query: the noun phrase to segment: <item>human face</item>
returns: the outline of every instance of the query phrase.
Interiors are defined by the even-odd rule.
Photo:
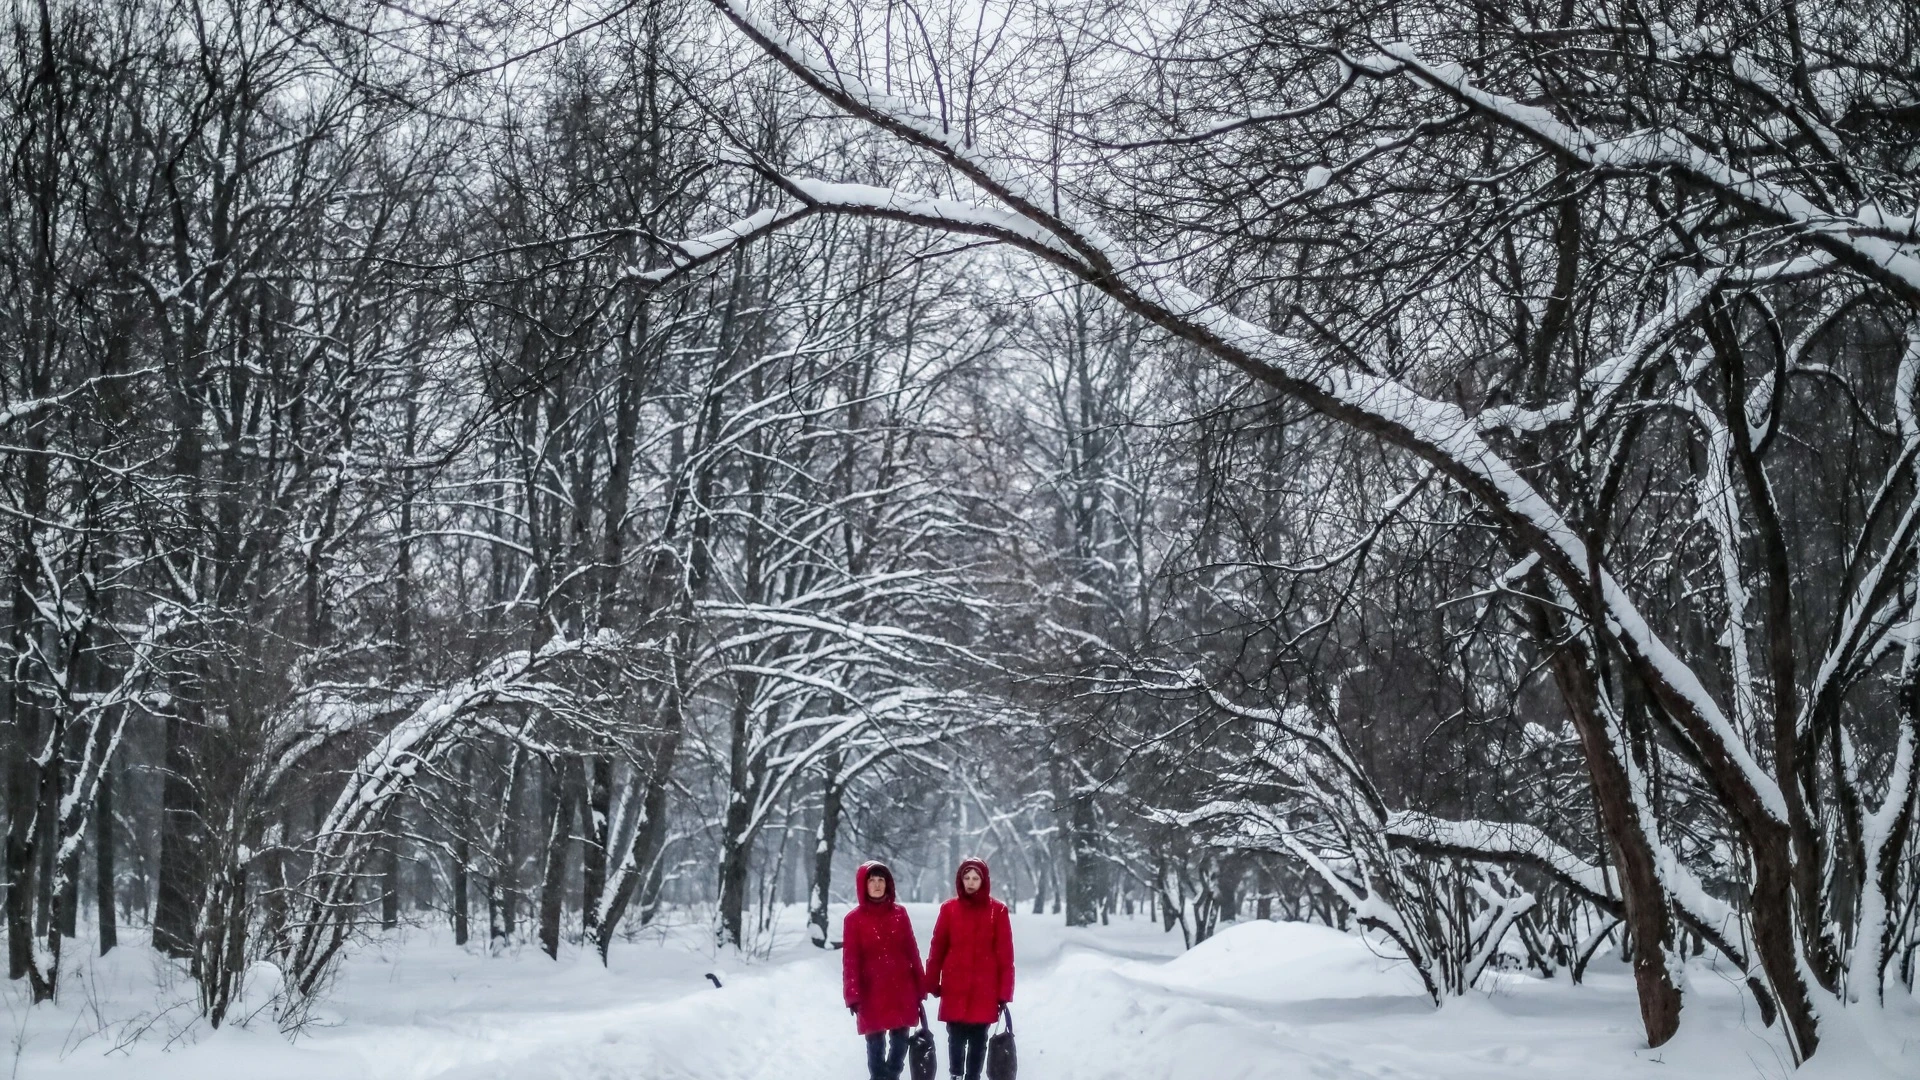
[[[869,897],[876,899],[884,898],[888,882],[884,876],[877,874],[871,874],[866,880],[866,891]]]
[[[978,891],[982,883],[982,877],[977,869],[969,867],[962,875],[962,885],[966,892],[970,895]]]

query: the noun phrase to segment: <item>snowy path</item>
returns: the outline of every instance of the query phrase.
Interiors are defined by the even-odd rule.
[[[1014,922],[1021,963],[1016,1009],[1026,1080],[1451,1080],[1778,1077],[1786,1071],[1777,1050],[1729,986],[1709,969],[1698,969],[1681,1038],[1658,1052],[1641,1047],[1630,982],[1618,962],[1604,962],[1584,987],[1508,975],[1495,991],[1431,1009],[1405,966],[1377,959],[1358,939],[1299,924],[1244,923],[1191,954],[1144,920],[1069,932],[1050,917],[1020,915]],[[618,945],[611,971],[576,953],[552,963],[534,951],[488,959],[420,938],[352,961],[319,1024],[293,1047],[270,1031],[222,1031],[164,1055],[149,1044],[104,1057],[105,1037],[76,1041],[86,1019],[42,1010],[18,1041],[15,1076],[213,1078],[228,1076],[394,1080],[862,1080],[862,1047],[839,1000],[838,955],[819,953],[793,935],[768,960],[719,962],[691,928],[665,940]],[[132,995],[143,975],[122,965],[95,971],[95,1008],[110,1011],[117,984]],[[930,929],[932,908],[913,905],[923,941]],[[714,969],[725,985],[715,990],[702,975]]]

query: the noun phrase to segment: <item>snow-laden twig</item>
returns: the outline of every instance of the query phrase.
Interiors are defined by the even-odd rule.
[[[1581,165],[1602,171],[1678,173],[1707,187],[1849,265],[1914,303],[1920,303],[1920,244],[1895,230],[1886,230],[1880,212],[1853,216],[1825,210],[1791,187],[1741,170],[1706,151],[1679,132],[1662,128],[1644,128],[1612,138],[1563,120],[1541,106],[1529,105],[1478,86],[1458,63],[1428,59],[1405,42],[1380,42],[1381,61],[1349,58],[1357,67],[1379,74],[1399,73],[1442,92],[1511,128],[1549,151]]]

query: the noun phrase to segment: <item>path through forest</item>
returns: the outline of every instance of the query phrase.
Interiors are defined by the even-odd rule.
[[[1451,1080],[1778,1077],[1786,1059],[1721,973],[1696,966],[1683,1034],[1659,1052],[1643,1048],[1627,971],[1615,960],[1600,958],[1584,987],[1505,973],[1486,991],[1432,1010],[1406,967],[1375,956],[1363,940],[1322,927],[1279,923],[1241,923],[1191,953],[1143,918],[1069,931],[1053,916],[1015,916],[1020,959],[1017,1019],[1025,1080]],[[26,1015],[16,1002],[2,1018],[17,1027],[10,1046],[14,1076],[205,1078],[248,1075],[320,1080],[862,1080],[861,1047],[839,998],[838,958],[805,944],[795,912],[765,959],[725,959],[693,924],[617,946],[610,970],[577,951],[551,962],[532,948],[489,959],[420,932],[357,953],[311,1028],[291,1047],[273,1030],[188,1031],[163,1053],[164,1016],[129,1051],[105,1052],[131,1029],[116,1008],[155,998],[153,955],[131,948],[91,967],[82,1001]],[[910,905],[924,941],[931,926],[932,906]]]

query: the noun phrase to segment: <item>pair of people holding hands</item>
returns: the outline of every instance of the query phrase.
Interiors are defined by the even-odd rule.
[[[896,898],[893,874],[882,862],[866,862],[856,872],[857,905],[845,918],[843,930],[843,986],[846,1003],[867,1043],[869,1080],[899,1080],[905,1060],[909,1031],[921,1018],[920,1002],[927,994],[940,998],[938,1018],[947,1025],[949,1068],[955,1080],[979,1080],[986,1055],[987,1031],[1013,996],[1014,956],[1007,906],[990,895],[990,872],[983,859],[967,858],[956,871],[956,895],[941,906],[924,966],[911,922]]]

